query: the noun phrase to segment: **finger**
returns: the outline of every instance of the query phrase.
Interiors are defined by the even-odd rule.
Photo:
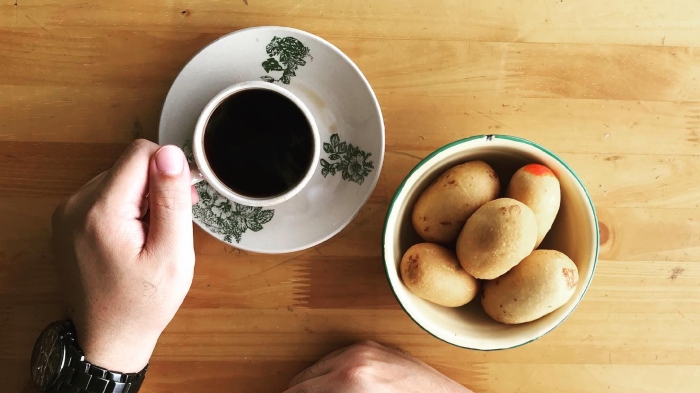
[[[149,170],[149,231],[145,247],[146,251],[172,253],[172,250],[193,250],[192,227],[192,197],[189,177],[190,173],[183,152],[176,146],[169,145],[160,148],[152,158]]]
[[[406,352],[398,348],[386,346],[370,340],[366,340],[355,343],[349,346],[332,352],[325,356],[316,363],[303,371],[293,378],[290,382],[290,387],[321,376],[331,373],[334,369],[342,367],[348,360],[348,356],[353,356],[349,353],[355,350],[355,354],[360,353],[373,353],[377,356],[385,357],[390,363],[392,357],[398,356],[411,361],[418,361]]]
[[[107,176],[108,171],[104,171],[94,177],[82,186],[70,197],[66,200],[63,204],[67,212],[76,213],[75,208],[79,208],[78,214],[84,214],[84,210],[94,202],[97,195],[96,189],[97,191]]]
[[[191,193],[192,201],[192,205],[194,205],[198,203],[199,199],[198,193],[195,187],[196,186],[191,186]]]
[[[391,345],[384,345],[371,341],[366,341],[361,343],[357,343],[360,345],[368,345],[381,350],[390,354],[401,357],[410,361],[415,362],[432,370],[435,368],[433,368],[422,361],[414,357],[408,352],[398,347]]]
[[[289,384],[289,388],[293,387],[308,381],[328,374],[332,371],[333,367],[333,363],[332,359],[328,360],[320,360],[304,370],[297,375],[291,380]]]
[[[95,184],[99,184],[106,176],[109,170],[105,170],[94,177],[82,186],[81,189],[89,187]]]
[[[375,344],[381,349],[392,354],[411,360],[415,360],[415,359],[411,354],[404,350],[398,347],[389,344],[385,345],[380,344],[373,342],[371,342]]]
[[[143,197],[141,203],[139,207],[139,213],[140,215],[139,217],[142,221],[148,211],[148,205],[149,207],[148,199],[147,197]]]
[[[333,351],[327,354],[320,359],[319,358],[318,362],[325,361],[329,360],[338,356],[353,346],[355,344],[348,346],[347,346]]]
[[[107,173],[101,197],[105,200],[108,206],[120,205],[126,202],[134,205],[134,216],[138,215],[141,202],[147,191],[149,176],[149,163],[151,158],[159,146],[152,142],[142,139],[138,139],[130,144],[111,169]]]
[[[378,349],[387,354],[391,356],[396,356],[400,357],[409,361],[415,362],[423,366],[434,369],[420,360],[414,357],[408,352],[398,347],[391,345],[385,345],[372,341],[364,341],[356,344],[357,346],[363,345],[372,347]],[[390,358],[384,360],[391,362]]]
[[[352,345],[331,352],[323,357],[315,363],[298,374],[290,381],[289,386],[290,387],[300,384],[308,380],[330,373],[334,364],[333,360],[353,346]]]
[[[336,386],[330,386],[328,381],[323,378],[318,378],[320,379],[309,380],[295,386],[293,386],[283,392],[284,393],[318,393],[341,392]]]

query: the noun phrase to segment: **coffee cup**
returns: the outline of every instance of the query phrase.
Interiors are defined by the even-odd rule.
[[[229,86],[213,97],[204,107],[195,126],[192,144],[195,165],[191,169],[193,184],[203,180],[223,196],[237,203],[250,206],[272,206],[286,201],[298,194],[308,183],[315,171],[320,155],[320,139],[317,126],[311,113],[302,101],[287,89],[271,83],[259,81],[248,81]]]

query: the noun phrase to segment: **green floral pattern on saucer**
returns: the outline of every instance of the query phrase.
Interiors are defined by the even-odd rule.
[[[312,60],[313,58],[310,54],[310,49],[297,39],[293,37],[286,37],[282,38],[275,36],[272,40],[265,48],[269,58],[262,63],[263,68],[268,74],[272,71],[282,71],[281,77],[277,79],[270,75],[266,75],[259,77],[263,80],[270,83],[277,82],[281,82],[284,84],[289,84],[292,77],[296,76],[296,72],[298,68],[307,64],[305,59],[308,58]]]
[[[323,147],[324,152],[328,154],[328,160],[321,158],[320,163],[322,168],[321,173],[325,178],[329,174],[333,176],[340,171],[342,179],[361,185],[374,168],[374,163],[368,158],[373,154],[364,151],[357,147],[344,141],[342,143],[337,133],[330,136],[330,142],[324,142]]]
[[[221,195],[206,182],[203,181],[195,185],[200,201],[192,208],[193,216],[214,233],[222,235],[225,242],[232,243],[240,243],[243,234],[247,231],[259,232],[264,229],[263,225],[271,221],[274,216],[274,210],[242,205],[232,201]],[[183,146],[183,151],[189,163],[194,163],[191,140],[187,140]]]

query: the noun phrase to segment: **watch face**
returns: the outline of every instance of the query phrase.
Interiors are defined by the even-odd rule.
[[[53,324],[44,330],[37,340],[33,351],[31,363],[31,372],[32,380],[37,387],[44,389],[51,387],[57,378],[65,357],[64,354],[64,346],[61,338],[60,325]]]

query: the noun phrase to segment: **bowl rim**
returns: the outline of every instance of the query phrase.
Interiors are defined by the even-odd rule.
[[[466,349],[488,352],[516,348],[532,342],[544,336],[559,326],[573,313],[585,296],[591,284],[598,263],[600,244],[600,235],[598,217],[590,194],[580,178],[570,166],[556,154],[535,142],[520,137],[501,134],[481,134],[457,140],[440,147],[418,162],[404,178],[397,188],[389,204],[384,223],[382,235],[382,256],[386,279],[397,302],[405,313],[415,324],[435,338],[451,345]],[[412,314],[407,311],[395,290],[389,275],[389,264],[386,257],[387,239],[387,230],[391,214],[399,196],[405,187],[412,175],[436,156],[444,151],[456,146],[476,140],[483,139],[490,141],[494,138],[508,140],[514,142],[527,144],[543,152],[558,161],[571,173],[583,190],[590,207],[595,227],[595,249],[593,261],[593,267],[584,288],[583,292],[574,306],[564,317],[548,330],[534,338],[527,341],[510,346],[498,348],[475,348],[448,341],[436,335],[416,320]],[[391,261],[394,267],[396,261]]]

